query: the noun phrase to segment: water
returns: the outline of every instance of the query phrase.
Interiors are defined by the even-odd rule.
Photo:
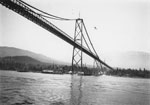
[[[121,77],[102,76],[98,77],[91,76],[87,76],[79,77],[81,76],[61,75],[55,75],[49,74],[35,73],[27,72],[27,73],[11,71],[0,71],[0,105],[150,105],[150,79],[125,78]]]

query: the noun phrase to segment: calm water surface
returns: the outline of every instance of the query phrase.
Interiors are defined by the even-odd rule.
[[[86,76],[80,77],[82,76],[60,75],[45,74],[39,73],[29,73],[31,72],[24,73],[12,71],[0,71],[0,105],[150,105],[150,79],[125,78],[121,77],[103,76],[96,77],[92,76]]]

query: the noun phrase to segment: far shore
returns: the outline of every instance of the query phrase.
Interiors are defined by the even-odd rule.
[[[112,75],[102,74],[108,76],[121,77],[129,78],[133,78],[137,79],[135,78],[140,79],[138,78],[143,79],[150,79],[148,78],[147,78],[135,76],[134,77],[122,75],[123,76],[116,75]],[[29,71],[20,71],[22,72],[15,70],[6,70],[2,69],[4,70],[0,69],[0,71],[13,71],[23,73],[31,72],[32,73],[42,73],[41,71],[36,71],[36,72],[31,70]],[[56,75],[63,75],[59,73],[55,73],[54,75],[58,74]],[[53,74],[51,73],[43,73],[44,74]],[[63,74],[67,74],[72,75],[68,73],[63,73]],[[79,76],[80,76],[80,75],[79,74]],[[91,76],[92,76],[92,75],[91,74]]]

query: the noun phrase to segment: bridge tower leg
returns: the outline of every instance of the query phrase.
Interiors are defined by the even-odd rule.
[[[80,49],[79,49],[74,46],[73,48],[72,61],[72,73],[75,73],[75,70],[82,71],[83,65],[83,60],[82,56],[83,56],[82,52],[82,48]],[[81,47],[83,46],[83,41],[82,43],[83,37],[83,19],[78,18],[76,21],[75,26],[74,38],[74,42],[78,43],[82,46]]]

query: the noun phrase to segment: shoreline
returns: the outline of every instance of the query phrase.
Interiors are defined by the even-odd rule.
[[[138,79],[150,79],[150,78],[141,77],[135,76],[136,77],[125,76],[111,75],[103,74],[105,75],[100,75],[102,76],[106,76],[119,77],[129,78]],[[0,71],[13,71],[23,73],[29,73],[27,72],[32,73],[36,73],[47,74],[51,74],[49,73],[44,73],[37,71],[37,72],[30,70],[32,71],[20,71],[22,72],[15,70],[4,70],[0,69]],[[61,74],[57,73],[59,74],[53,74],[56,75],[63,75]],[[68,73],[63,73],[66,74]],[[93,76],[95,75],[90,75]],[[83,74],[82,76],[84,76]],[[70,73],[70,75],[71,75],[71,74]],[[97,75],[97,77],[98,77],[98,76]]]

